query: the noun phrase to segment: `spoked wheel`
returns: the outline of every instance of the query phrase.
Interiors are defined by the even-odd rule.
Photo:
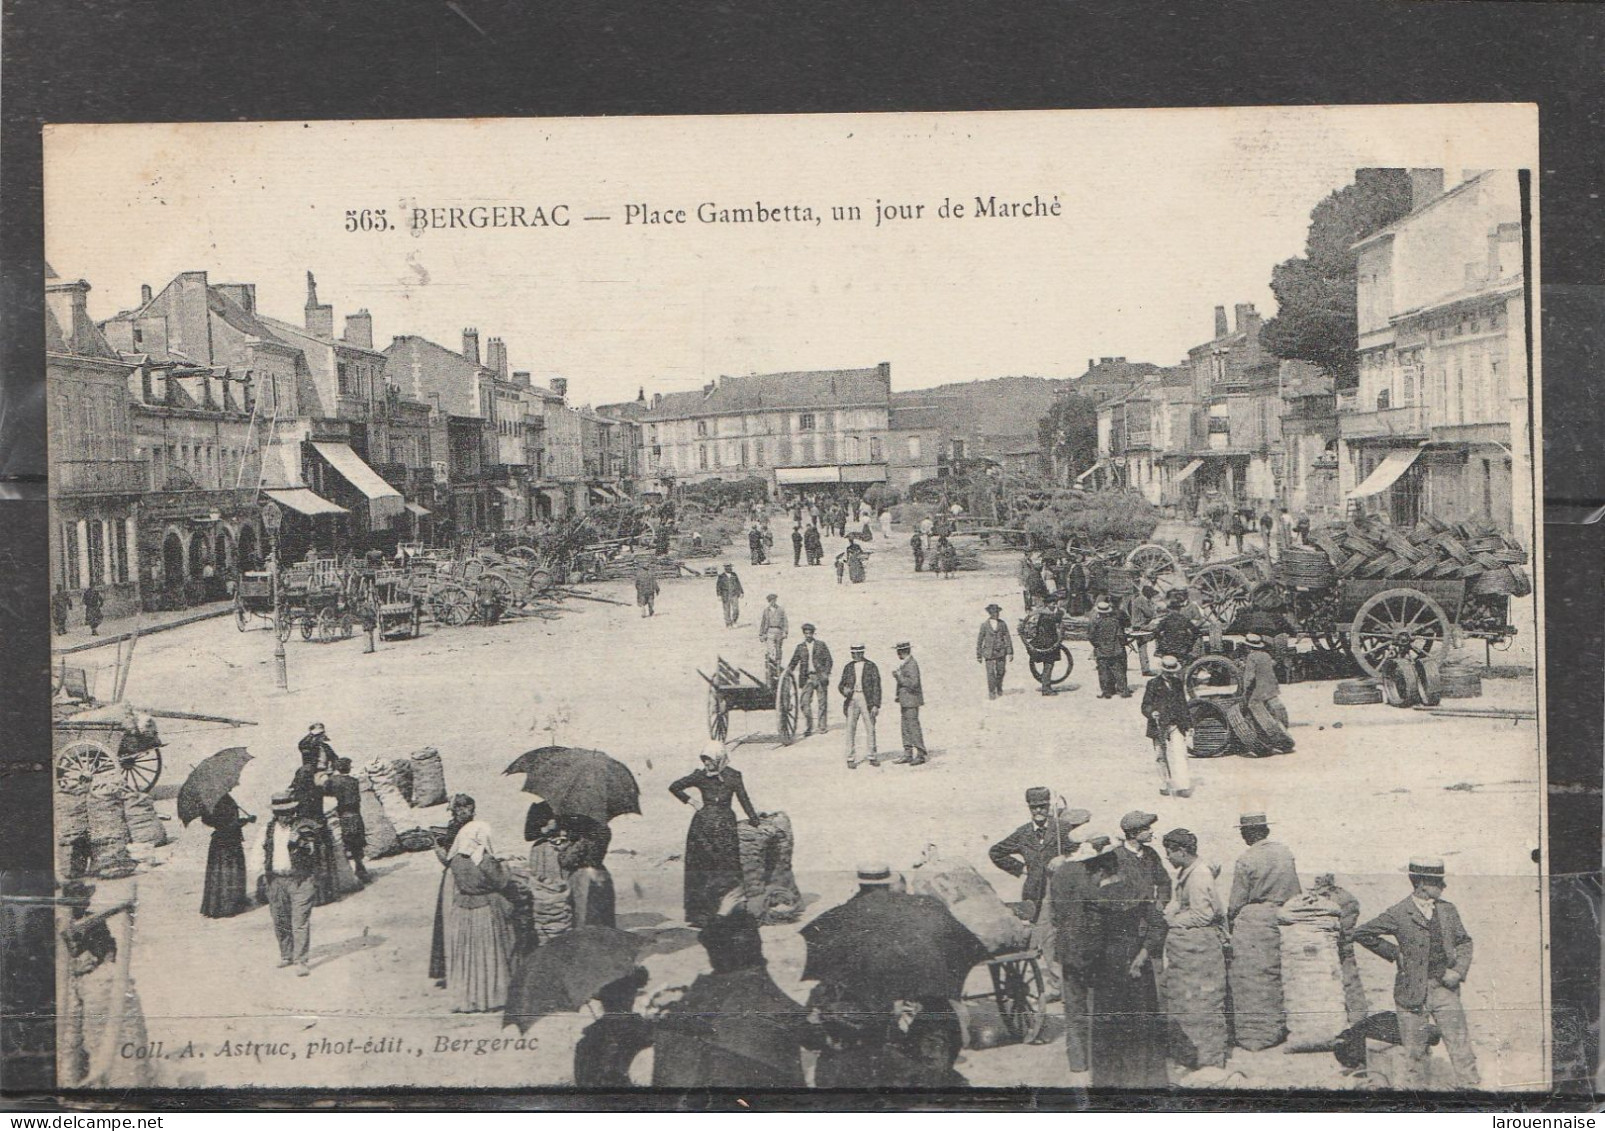
[[[1218,696],[1235,696],[1240,692],[1241,670],[1233,660],[1221,655],[1206,655],[1191,662],[1183,672],[1183,684],[1188,700]]]
[[[1448,647],[1451,622],[1442,607],[1421,591],[1404,588],[1383,591],[1371,597],[1360,606],[1349,632],[1350,649],[1356,661],[1367,674],[1374,677],[1382,675],[1381,665],[1394,643],[1408,641],[1419,655],[1430,656]]]
[[[513,586],[507,579],[498,574],[491,574],[486,584],[494,591],[504,607],[510,608],[520,603],[515,598]]]
[[[781,676],[777,684],[776,703],[777,729],[783,744],[789,745],[795,740],[797,724],[800,713],[799,703],[800,699],[799,691],[793,675],[788,672]]]
[[[118,762],[125,784],[139,791],[148,793],[158,780],[162,770],[161,748],[156,744],[120,752]]]
[[[236,594],[234,605],[234,619],[237,630],[244,633],[249,626],[249,614],[241,597]]]
[[[533,596],[539,595],[550,589],[555,583],[555,579],[551,570],[542,567],[538,567],[530,570],[527,584],[529,593]]]
[[[1248,604],[1251,587],[1246,577],[1235,567],[1224,565],[1211,565],[1192,576],[1190,585],[1197,593],[1200,606],[1223,624],[1228,624]]]
[[[1045,669],[1048,671],[1048,683],[1053,686],[1062,683],[1072,674],[1074,663],[1073,658],[1067,646],[1060,644],[1056,651],[1040,659],[1035,655],[1029,656],[1028,665],[1032,677],[1040,683]]]
[[[995,996],[1004,1028],[1010,1036],[1024,1043],[1038,1043],[1046,1020],[1044,982],[1036,959],[1022,958],[999,963],[989,966]]]
[[[58,787],[69,790],[87,787],[94,775],[115,769],[116,763],[111,751],[99,743],[84,739],[66,746],[56,755],[55,764],[56,780]]]
[[[354,634],[355,620],[354,616],[348,611],[341,614],[340,619],[340,626],[341,638],[348,639]]]
[[[319,612],[316,626],[320,642],[330,642],[340,637],[342,632],[342,616],[332,607],[327,607]]]
[[[455,585],[441,587],[431,598],[431,610],[437,622],[453,626],[465,625],[471,618],[474,610],[472,595],[465,588]]]
[[[712,740],[724,741],[728,733],[729,717],[728,709],[716,688],[710,687],[708,693],[707,712],[708,732]]]
[[[317,628],[315,619],[309,614],[303,614],[297,618],[302,639],[310,643]]]
[[[1138,546],[1127,554],[1125,561],[1126,566],[1146,577],[1156,577],[1180,572],[1180,564],[1172,553],[1163,546],[1151,543]]]

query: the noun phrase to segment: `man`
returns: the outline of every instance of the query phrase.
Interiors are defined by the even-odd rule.
[[[739,577],[735,574],[732,563],[725,563],[723,572],[716,579],[716,592],[722,604],[725,625],[729,629],[737,624],[739,617],[739,602],[744,593]]]
[[[791,541],[793,549],[793,562],[794,568],[800,566],[804,544],[804,537],[800,521],[794,523],[791,535]]]
[[[1294,527],[1295,533],[1301,545],[1308,545],[1311,528],[1311,522],[1307,514],[1301,513],[1298,517]]]
[[[297,976],[309,976],[307,961],[310,941],[310,923],[317,867],[316,830],[297,816],[298,802],[290,793],[277,793],[272,798],[273,821],[266,828],[263,845],[263,871],[272,921],[280,952],[279,968],[297,965]]]
[[[364,885],[372,879],[362,860],[366,845],[365,826],[361,812],[359,784],[350,774],[351,762],[345,758],[335,758],[332,771],[324,787],[324,793],[335,799],[342,843],[352,863],[356,877]]]
[[[750,564],[755,565],[763,564],[763,535],[758,523],[754,521],[748,532]]]
[[[1236,862],[1227,910],[1227,924],[1231,934],[1233,953],[1231,989],[1233,1001],[1235,1042],[1242,1048],[1257,1051],[1276,1046],[1285,1038],[1278,913],[1283,904],[1302,890],[1293,856],[1285,846],[1268,839],[1270,831],[1264,810],[1256,809],[1240,814],[1240,834],[1248,848]]]
[[[1170,655],[1160,655],[1160,675],[1149,680],[1140,709],[1147,722],[1146,732],[1154,747],[1156,764],[1160,775],[1160,794],[1167,796],[1188,797],[1191,793],[1190,770],[1187,760],[1192,741],[1191,734],[1192,725],[1179,659]]]
[[[1408,875],[1413,888],[1411,895],[1355,930],[1355,941],[1396,966],[1394,998],[1410,1079],[1394,1082],[1398,1087],[1424,1089],[1431,1087],[1428,1077],[1430,1022],[1436,1023],[1450,1059],[1456,1089],[1477,1089],[1480,1079],[1459,994],[1473,957],[1473,942],[1463,925],[1456,907],[1442,898],[1447,879],[1442,859],[1418,857],[1410,861]]]
[[[822,542],[817,521],[804,531],[804,546],[809,565],[817,566],[822,564],[823,552]]]
[[[1244,538],[1247,532],[1247,527],[1240,511],[1233,511],[1228,521],[1228,533],[1235,543],[1236,552],[1240,555],[1244,553]]]
[[[1033,598],[1033,606],[1017,626],[1018,635],[1032,662],[1037,664],[1040,695],[1050,695],[1058,693],[1053,684],[1053,668],[1058,659],[1062,640],[1062,613],[1052,605],[1046,595],[1039,595]]]
[[[913,555],[915,572],[922,572],[925,558],[925,536],[917,527],[911,535],[910,543]]]
[[[1161,909],[1170,902],[1172,891],[1172,881],[1158,854],[1151,846],[1153,838],[1153,825],[1158,819],[1156,814],[1133,810],[1122,817],[1120,825],[1123,836],[1122,851],[1133,859],[1126,863],[1136,862],[1146,869],[1152,878],[1152,897]]]
[[[1003,695],[1003,682],[1008,661],[1013,657],[1012,639],[1006,624],[1000,620],[1001,606],[993,602],[986,607],[988,618],[979,629],[976,650],[977,662],[983,664],[986,674],[989,700],[995,700]]]
[[[67,630],[68,619],[72,604],[70,597],[64,586],[58,585],[51,598],[50,605],[51,614],[57,635],[64,635]]]
[[[1127,679],[1126,630],[1110,599],[1106,595],[1097,601],[1093,615],[1088,624],[1088,639],[1093,649],[1100,687],[1099,699],[1107,699],[1117,696],[1128,698],[1133,694]]]
[[[1046,601],[1048,595],[1047,587],[1043,580],[1040,565],[1036,562],[1031,553],[1027,552],[1023,557],[1019,571],[1020,582],[1023,594],[1024,611],[1029,614],[1039,599]]]
[[[1199,867],[1197,836],[1183,827],[1167,832],[1161,841],[1168,861],[1176,871],[1174,893],[1163,910],[1167,925],[1163,995],[1173,1028],[1170,1057],[1190,1069],[1226,1066],[1228,1054],[1224,909],[1209,869]]]
[[[1258,633],[1248,633],[1244,639],[1248,651],[1242,662],[1239,692],[1247,706],[1263,705],[1285,729],[1289,725],[1289,716],[1279,697],[1279,686],[1274,663],[1269,653],[1266,640]]]
[[[505,608],[503,589],[504,581],[496,574],[486,571],[480,577],[476,584],[476,600],[482,626],[489,626],[497,623]]]
[[[1268,510],[1260,514],[1259,526],[1264,542],[1267,554],[1271,553],[1272,533],[1275,526],[1275,521]]]
[[[320,722],[315,722],[309,726],[308,731],[298,742],[298,749],[304,765],[309,765],[315,772],[329,769],[335,760],[336,755],[328,738],[325,725]]]
[[[92,636],[98,636],[98,627],[103,618],[103,609],[104,599],[100,591],[93,585],[89,585],[84,591],[81,598],[85,614],[85,623],[89,626]]]
[[[1199,633],[1199,627],[1186,611],[1188,600],[1187,590],[1174,588],[1168,595],[1166,611],[1154,625],[1153,643],[1157,653],[1174,657],[1184,665],[1191,659]]]
[[[821,734],[827,733],[828,696],[829,678],[833,665],[833,658],[827,645],[816,637],[816,627],[809,622],[802,625],[803,641],[798,644],[786,669],[792,673],[800,689],[800,708],[805,724],[804,738],[812,735],[817,730]]]
[[[925,765],[927,753],[919,713],[924,703],[920,669],[916,660],[912,657],[910,643],[903,642],[896,645],[896,652],[900,662],[894,673],[895,695],[901,714],[901,736],[904,753],[894,764]]]
[[[1058,817],[1051,816],[1051,793],[1048,787],[1030,787],[1024,795],[1031,819],[991,847],[988,854],[994,865],[1012,876],[1024,878],[1020,899],[1026,906],[1028,920],[1037,921],[1048,886],[1051,861],[1074,852],[1077,844],[1072,831],[1092,819],[1090,813],[1082,809],[1068,810]]]
[[[846,757],[848,769],[854,769],[857,765],[856,753],[857,735],[861,723],[867,733],[868,752],[867,759],[872,766],[879,767],[875,728],[881,701],[881,684],[878,666],[865,658],[865,645],[852,645],[850,662],[844,668],[838,689],[844,698],[844,714],[846,729]]]
[[[634,580],[637,602],[643,618],[655,616],[655,601],[660,591],[660,584],[654,564],[651,560],[644,558],[637,562]]]
[[[777,604],[777,594],[769,593],[766,597],[767,604],[761,616],[758,635],[765,645],[766,672],[778,672],[784,657],[783,647],[788,631],[788,621],[784,609]]]
[[[1124,607],[1128,632],[1136,635],[1136,645],[1139,658],[1141,675],[1145,677],[1152,677],[1155,673],[1151,670],[1148,648],[1149,634],[1158,615],[1158,608],[1156,603],[1157,591],[1152,585],[1144,584],[1128,597]]]

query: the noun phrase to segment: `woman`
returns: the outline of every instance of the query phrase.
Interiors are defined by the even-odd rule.
[[[587,817],[561,817],[557,844],[562,872],[568,884],[575,928],[587,926],[615,927],[615,895],[613,881],[603,862],[610,838],[607,828]]]
[[[211,918],[230,917],[251,907],[246,890],[246,867],[243,849],[243,827],[256,820],[255,815],[243,814],[230,794],[226,793],[209,811],[202,814],[202,821],[213,830],[207,861],[201,915]]]
[[[845,553],[847,574],[851,582],[855,584],[863,583],[866,576],[866,560],[868,555],[858,543],[853,535],[849,535],[849,540]]]
[[[936,570],[945,580],[950,579],[957,568],[957,553],[947,534],[943,533],[938,537],[936,545]]]
[[[696,810],[689,827],[685,853],[684,908],[685,922],[699,928],[715,916],[722,897],[743,884],[737,821],[731,806],[732,798],[738,798],[750,821],[757,823],[757,813],[747,794],[741,774],[728,766],[729,753],[721,742],[711,739],[701,754],[702,767],[669,785],[670,794]],[[701,799],[689,797],[688,789],[698,789]]]
[[[446,913],[447,981],[452,991],[452,1012],[469,1013],[501,1009],[505,1005],[514,944],[509,903],[503,893],[512,880],[506,868],[493,854],[489,824],[475,819],[462,826],[450,851],[447,868],[452,882],[452,899]]]
[[[448,824],[444,829],[436,829],[437,837],[436,855],[443,866],[443,871],[439,887],[432,935],[431,952],[428,976],[439,986],[444,987],[447,974],[445,931],[445,912],[447,908],[449,871],[444,869],[449,863],[448,849],[453,845],[462,828],[475,818],[476,804],[473,798],[465,794],[458,794],[453,797],[450,808],[451,814]]]

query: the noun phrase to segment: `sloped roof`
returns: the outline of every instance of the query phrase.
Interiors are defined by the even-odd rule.
[[[739,377],[722,377],[712,390],[665,394],[654,410],[642,419],[668,420],[692,417],[787,409],[829,409],[849,407],[886,406],[889,400],[889,386],[877,367],[862,369],[787,372]]]
[[[327,346],[343,348],[376,356],[383,356],[382,352],[368,347],[363,347],[339,338],[332,338],[317,334],[303,327],[267,315],[260,315],[255,318],[278,337],[300,337]],[[223,302],[233,302],[225,296],[219,296]],[[243,309],[234,304],[243,313]]]
[[[113,350],[98,327],[85,311],[75,308],[71,310],[71,325],[64,326],[53,311],[51,302],[45,304],[45,335],[47,352],[118,361],[122,360],[117,351]]]

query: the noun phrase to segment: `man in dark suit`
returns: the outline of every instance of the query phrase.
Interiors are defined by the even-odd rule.
[[[828,696],[829,679],[833,666],[833,659],[827,644],[816,638],[814,625],[806,622],[802,626],[803,640],[796,647],[787,668],[800,687],[800,709],[805,722],[805,737],[812,735],[816,729],[822,734],[827,732]]]
[[[882,698],[880,676],[877,665],[865,658],[865,646],[861,644],[851,647],[851,661],[845,666],[838,687],[844,698],[844,713],[846,728],[846,758],[848,769],[856,768],[856,737],[861,722],[867,732],[868,746],[867,759],[872,766],[880,766],[877,750],[875,726]]]
[[[370,883],[371,877],[362,860],[366,846],[365,826],[361,812],[359,784],[351,774],[351,761],[345,758],[336,758],[324,789],[324,794],[335,799],[341,842],[351,861],[357,879],[364,884]]]
[[[1156,761],[1161,779],[1161,794],[1188,797],[1191,792],[1190,772],[1187,764],[1192,723],[1182,678],[1181,663],[1175,655],[1162,655],[1159,659],[1161,673],[1147,683],[1141,709],[1147,723],[1147,734],[1154,744]]]
[[[331,767],[336,755],[328,738],[325,725],[319,721],[309,725],[309,731],[298,741],[298,749],[304,765],[309,766],[315,771],[324,771]]]
[[[894,764],[922,765],[926,762],[926,749],[919,712],[924,703],[921,675],[918,663],[912,656],[910,643],[905,642],[895,645],[900,664],[894,670],[895,698],[899,705],[901,717],[901,736],[904,753]]]
[[[1458,990],[1468,974],[1473,954],[1472,940],[1464,928],[1456,907],[1441,898],[1446,883],[1443,860],[1435,858],[1414,858],[1408,867],[1413,894],[1355,930],[1355,941],[1396,966],[1394,997],[1401,1036],[1411,1079],[1394,1082],[1398,1087],[1426,1089],[1430,1044],[1429,1021],[1436,1023],[1449,1056],[1457,1089],[1477,1089],[1480,1079]]]
[[[794,567],[800,566],[804,543],[804,536],[799,522],[795,523],[791,535],[791,540],[793,549]]]
[[[1051,816],[1051,793],[1047,787],[1032,787],[1026,791],[1025,797],[1031,819],[989,849],[989,857],[995,866],[1015,877],[1024,877],[1020,900],[1027,905],[1028,917],[1035,920],[1048,884],[1050,862],[1057,857],[1067,855],[1075,849],[1074,830],[1090,820],[1090,813],[1081,809],[1069,810],[1057,817]]]
[[[1153,644],[1157,653],[1176,657],[1184,666],[1192,656],[1200,631],[1199,625],[1187,612],[1188,598],[1186,590],[1172,590],[1168,596],[1167,609],[1154,624]]]
[[[739,600],[745,594],[741,583],[733,568],[733,564],[725,563],[723,572],[716,578],[716,592],[722,604],[725,626],[734,627],[739,619]]]
[[[1013,644],[1007,625],[1000,619],[1001,607],[994,603],[987,605],[988,620],[983,623],[978,633],[976,653],[978,662],[983,663],[986,673],[989,699],[995,699],[1003,695],[1003,680],[1007,663],[1013,654]]]
[[[809,566],[817,566],[822,564],[823,550],[820,532],[816,523],[808,526],[804,532],[804,546]]]

